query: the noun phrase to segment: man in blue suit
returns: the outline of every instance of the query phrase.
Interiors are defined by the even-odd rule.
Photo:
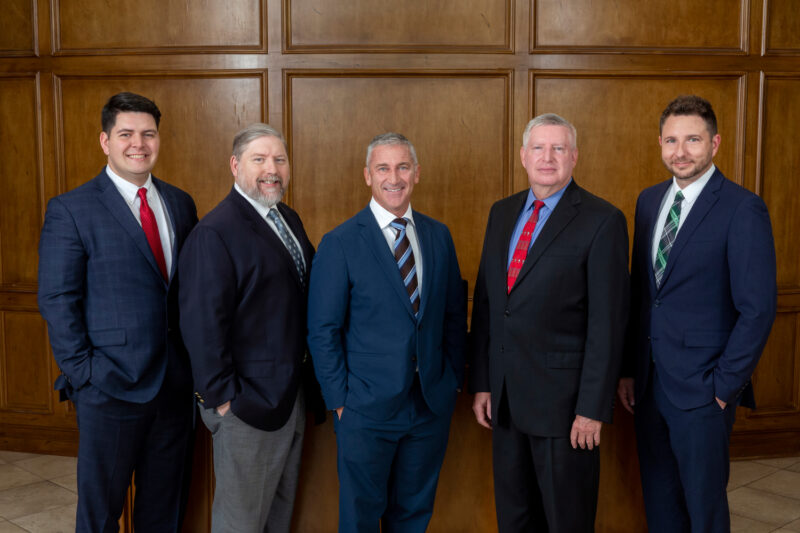
[[[75,404],[79,431],[77,532],[116,532],[126,492],[135,471],[136,488],[133,519],[136,532],[174,532],[179,529],[190,475],[193,410],[190,367],[178,326],[176,265],[179,250],[197,220],[195,204],[188,194],[153,177],[150,172],[158,158],[160,111],[151,100],[135,94],[122,92],[110,98],[103,109],[100,144],[109,161],[105,169],[90,182],[49,201],[39,244],[39,308],[48,325],[53,354],[62,372],[54,387]]]
[[[419,166],[413,145],[401,134],[388,133],[375,137],[368,147],[364,177],[373,197],[366,208],[324,236],[314,258],[309,292],[308,341],[326,405],[335,411],[334,420],[338,448],[339,500],[339,532],[424,532],[430,519],[439,473],[446,449],[451,416],[463,376],[463,353],[466,325],[466,300],[452,238],[446,226],[410,208],[411,191],[419,179]]]
[[[755,407],[750,378],[765,345],[776,313],[776,261],[770,220],[763,200],[725,178],[712,162],[720,144],[715,114],[709,102],[697,96],[681,96],[672,101],[661,115],[659,140],[664,164],[674,177],[641,192],[636,207],[632,268],[632,309],[623,375],[617,390],[623,406],[632,413],[635,405],[635,426],[649,532],[726,532],[730,530],[726,488],[729,472],[728,446],[737,405]]]

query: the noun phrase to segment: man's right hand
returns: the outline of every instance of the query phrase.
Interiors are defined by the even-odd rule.
[[[626,410],[632,414],[634,413],[634,406],[635,402],[634,395],[634,378],[620,378],[618,386],[618,395],[623,406]]]
[[[475,394],[473,405],[473,411],[479,424],[489,429],[492,429],[491,420],[491,392],[479,392]]]
[[[340,407],[335,409],[335,411],[337,415],[339,420],[341,420],[341,416],[343,411],[343,406]]]
[[[230,409],[230,407],[231,401],[227,401],[227,402],[221,405],[216,408],[217,413],[221,416],[224,416]]]

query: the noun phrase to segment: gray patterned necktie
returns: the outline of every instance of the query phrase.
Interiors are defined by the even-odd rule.
[[[677,235],[680,219],[681,207],[681,203],[684,198],[682,191],[678,190],[676,194],[672,205],[668,213],[660,240],[659,240],[654,267],[656,286],[660,287],[666,267],[669,254]]]
[[[272,208],[268,212],[267,216],[275,225],[281,239],[288,250],[296,266],[302,285],[304,285],[305,269],[301,253],[295,241],[289,232],[281,217],[278,214],[276,209]]]

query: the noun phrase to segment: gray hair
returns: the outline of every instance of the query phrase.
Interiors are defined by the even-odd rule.
[[[377,146],[384,145],[404,145],[408,148],[414,164],[418,165],[417,155],[414,147],[410,141],[406,137],[399,133],[387,132],[374,137],[367,148],[366,157],[366,166],[369,167],[370,160],[373,149]]]
[[[529,139],[531,130],[536,127],[550,125],[566,127],[569,131],[571,136],[571,148],[573,149],[577,148],[577,133],[576,129],[569,121],[558,115],[553,113],[546,113],[538,116],[529,121],[523,133],[522,146],[526,147]]]
[[[233,142],[233,147],[232,152],[237,161],[240,160],[243,153],[247,148],[250,143],[260,137],[269,136],[275,137],[281,140],[288,153],[288,148],[285,140],[282,134],[270,125],[263,123],[253,123],[238,132],[235,136]]]

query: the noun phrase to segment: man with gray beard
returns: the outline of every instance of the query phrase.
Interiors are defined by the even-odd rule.
[[[181,281],[180,289],[181,331],[191,358],[196,398],[203,421],[212,434],[216,487],[212,512],[212,532],[289,532],[297,483],[305,421],[301,371],[306,350],[305,338],[307,289],[313,249],[297,213],[280,201],[291,177],[285,141],[279,132],[267,124],[252,124],[235,135],[230,165],[235,181],[232,191],[191,232],[180,255]]]

